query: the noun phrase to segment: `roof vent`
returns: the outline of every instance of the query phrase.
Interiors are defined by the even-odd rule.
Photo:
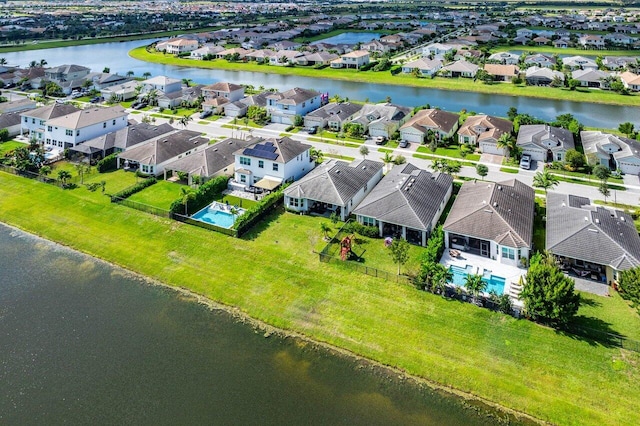
[[[625,222],[625,218],[622,216],[621,215],[620,220],[623,222]]]
[[[584,218],[585,221],[589,221],[589,219],[586,215]]]
[[[502,186],[498,186],[498,190],[502,191]]]
[[[336,170],[336,172],[334,173],[339,174],[340,172],[340,170]]]
[[[588,231],[595,233],[596,233],[600,232],[596,229],[589,228]]]
[[[498,205],[497,201],[496,203],[495,201],[493,204],[493,207],[497,207]]]
[[[597,224],[601,223],[600,222],[600,221],[597,217],[595,220],[596,225]]]
[[[362,166],[362,170],[366,170],[366,166]]]

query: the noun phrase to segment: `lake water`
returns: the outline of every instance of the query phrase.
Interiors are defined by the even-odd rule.
[[[520,113],[528,113],[545,120],[553,120],[558,114],[571,113],[586,126],[609,128],[617,128],[620,123],[628,121],[637,123],[640,109],[636,107],[631,107],[507,96],[379,84],[373,84],[286,75],[267,74],[242,71],[212,70],[147,63],[129,57],[127,52],[136,47],[149,44],[153,39],[116,43],[106,43],[102,44],[6,53],[0,54],[9,64],[25,66],[33,60],[39,61],[44,58],[50,66],[74,63],[85,65],[97,72],[108,66],[112,72],[125,73],[132,70],[138,77],[147,71],[154,75],[164,75],[177,78],[189,78],[198,83],[207,84],[222,81],[286,90],[298,86],[336,94],[355,100],[383,101],[389,95],[394,103],[413,107],[428,104],[450,111],[466,110],[494,115],[505,116],[510,107],[516,107]]]
[[[355,44],[359,42],[366,43],[376,39],[379,39],[381,35],[380,33],[365,32],[346,32],[314,42],[310,43],[312,44],[322,42],[322,43],[339,44]]]
[[[266,337],[248,325],[239,323],[226,313],[211,310],[189,297],[164,288],[150,285],[117,269],[88,257],[0,225],[0,424],[197,424],[280,425],[284,424],[413,425],[423,424],[470,425],[495,424],[496,420],[483,415],[485,409],[462,404],[459,399],[443,395],[366,363],[339,356],[292,338]]]

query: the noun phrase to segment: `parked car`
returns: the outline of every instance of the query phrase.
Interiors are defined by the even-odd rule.
[[[199,116],[201,118],[199,119],[204,119],[212,115],[212,110],[204,110],[206,111],[202,111]]]
[[[318,127],[316,126],[312,126],[305,129],[308,134],[313,134],[317,133]]]
[[[383,136],[378,136],[374,138],[374,140],[375,144],[380,145],[384,144],[386,140],[387,139]]]
[[[399,144],[399,147],[402,148],[407,148],[409,146],[409,142],[405,140],[401,140]]]
[[[137,102],[133,104],[132,103],[131,107],[136,110],[142,109],[148,105],[146,102]]]
[[[520,161],[520,168],[527,170],[529,170],[531,166],[531,156],[528,154],[523,154]]]

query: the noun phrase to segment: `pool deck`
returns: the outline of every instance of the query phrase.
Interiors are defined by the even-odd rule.
[[[472,266],[471,272],[475,274],[483,275],[484,270],[489,270],[491,274],[505,279],[505,284],[504,293],[510,295],[514,301],[521,303],[517,297],[521,290],[519,285],[520,277],[525,277],[527,270],[525,269],[503,264],[489,258],[478,256],[461,251],[459,256],[454,258],[450,255],[448,250],[446,250],[439,262],[447,267],[454,266],[466,268],[468,264]]]

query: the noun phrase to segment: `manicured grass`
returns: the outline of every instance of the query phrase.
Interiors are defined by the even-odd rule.
[[[501,167],[500,170],[502,172],[510,173],[515,174],[519,173],[519,169],[516,169],[508,167]]]
[[[434,157],[434,155],[430,154],[425,154],[417,153],[412,155],[412,157],[422,159],[429,160],[433,160],[438,157]],[[458,161],[461,165],[466,166],[470,166],[475,167],[476,163],[459,159],[453,161]]]
[[[347,270],[339,264],[324,264],[312,253],[322,242],[318,218],[279,212],[271,215],[242,239],[235,239],[199,228],[152,216],[126,207],[87,198],[84,189],[66,190],[0,172],[0,220],[113,262],[169,284],[186,288],[275,326],[296,331],[444,385],[469,392],[556,424],[593,425],[640,424],[640,355],[560,333],[524,320],[518,320],[464,303],[449,301],[407,286],[384,281]],[[609,325],[609,330],[631,335],[633,326],[638,331],[637,317],[604,304],[592,307],[584,314]]]
[[[175,200],[180,198],[181,191],[180,188],[185,186],[178,183],[161,180],[155,184],[148,187],[137,193],[132,195],[129,200],[156,207],[161,209],[168,210],[171,205]]]
[[[530,97],[562,100],[635,106],[640,106],[640,95],[620,95],[613,92],[594,89],[577,90],[573,91],[558,88],[516,85],[509,83],[488,85],[481,82],[475,82],[471,79],[438,77],[434,78],[417,78],[409,74],[392,75],[387,71],[381,72],[326,68],[321,70],[304,67],[284,67],[248,62],[231,62],[221,59],[210,61],[198,61],[173,57],[173,56],[147,52],[145,47],[133,49],[129,52],[130,56],[143,61],[172,65],[213,69],[221,69],[292,75],[379,84],[388,84],[419,87],[433,88],[456,91],[466,91],[520,97]]]
[[[578,323],[584,326],[606,332],[608,331],[607,324],[616,324],[615,328],[617,333],[632,340],[640,341],[640,316],[634,308],[615,291],[610,291],[610,297],[602,297],[587,293],[581,293],[581,297],[586,303],[582,303],[578,313]],[[602,323],[590,320],[596,316]]]
[[[458,147],[438,147],[434,153],[428,147],[424,146],[419,146],[416,151],[420,153],[424,153],[430,155],[449,157],[458,159],[462,159],[461,152]],[[480,154],[474,154],[468,153],[464,159],[470,161],[480,161]]]
[[[361,144],[364,142],[364,138],[357,138],[346,136],[339,137],[337,133],[326,130],[322,130],[316,135],[322,139],[328,139],[338,141],[346,141]]]
[[[579,184],[596,187],[600,187],[600,180],[596,179],[589,181],[584,180],[573,177],[568,176],[564,176],[557,174],[553,175],[560,181]],[[627,189],[623,186],[608,183],[609,190],[615,190],[624,191]]]
[[[0,157],[3,157],[5,153],[16,149],[20,147],[27,146],[27,144],[20,142],[12,140],[11,140],[1,143],[0,144]]]
[[[507,45],[499,45],[492,48],[490,52],[492,53],[513,50],[521,50],[526,52],[541,53],[546,53],[562,55],[579,56],[596,56],[600,55],[607,56],[632,56],[634,57],[638,55],[638,50],[588,50],[576,48],[556,48],[552,46],[527,46],[517,45],[513,46]]]
[[[535,213],[534,217],[533,238],[533,244],[534,250],[539,251],[543,250],[546,246],[546,224],[543,219],[546,213],[546,198],[536,197],[535,200]]]
[[[393,153],[394,150],[393,149],[385,148],[378,148],[377,152],[388,153]]]
[[[323,156],[325,157],[338,159],[348,161],[350,162],[354,160],[356,158],[354,157],[347,156],[341,155],[328,153],[324,153]]]
[[[237,196],[227,195],[222,194],[213,201],[223,202],[224,203],[228,202],[231,206],[238,206],[247,209],[252,207],[256,205],[257,201],[252,200],[244,198],[236,197]]]

